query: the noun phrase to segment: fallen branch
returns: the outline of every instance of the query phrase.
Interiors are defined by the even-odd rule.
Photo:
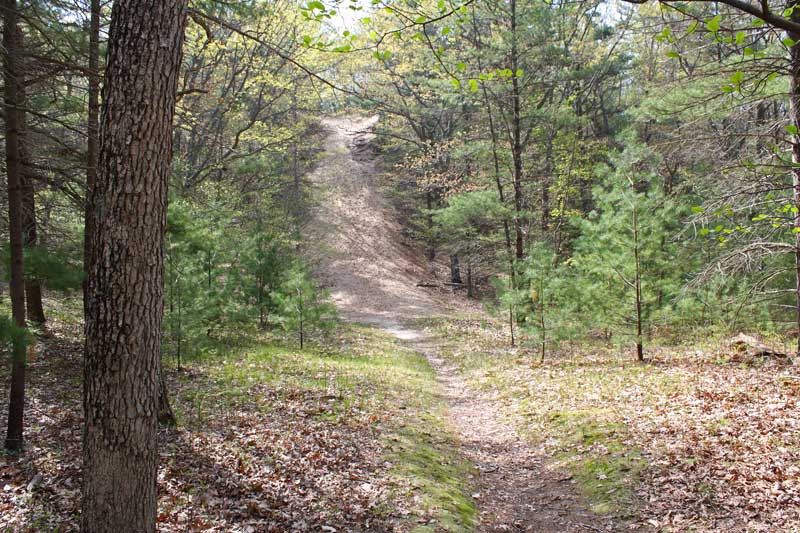
[[[729,342],[741,351],[746,351],[752,355],[757,356],[764,356],[787,357],[787,354],[780,352],[768,345],[759,341],[755,338],[746,334],[740,333]]]

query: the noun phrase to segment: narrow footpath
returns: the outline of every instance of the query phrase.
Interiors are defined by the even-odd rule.
[[[448,404],[448,422],[460,445],[461,454],[474,465],[474,485],[471,489],[479,512],[476,530],[483,532],[520,531],[543,532],[592,531],[614,531],[618,529],[612,521],[590,511],[568,475],[550,470],[544,464],[546,458],[525,443],[493,399],[468,387],[459,373],[440,356],[437,340],[415,329],[413,325],[420,318],[445,315],[450,303],[415,285],[425,277],[428,267],[421,253],[406,244],[398,218],[381,192],[379,162],[369,149],[377,117],[359,119],[332,118],[322,121],[326,128],[325,151],[317,168],[308,178],[320,192],[320,205],[309,228],[310,242],[326,243],[325,247],[306,251],[317,265],[318,273],[329,287],[340,314],[347,320],[371,325],[392,334],[400,341],[424,354],[437,373],[441,391]]]

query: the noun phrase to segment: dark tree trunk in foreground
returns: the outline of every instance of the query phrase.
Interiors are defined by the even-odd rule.
[[[22,119],[19,103],[19,84],[18,54],[20,47],[20,35],[17,30],[18,18],[16,0],[3,0],[3,23],[4,74],[6,165],[9,211],[9,235],[11,256],[10,289],[13,323],[20,328],[26,328],[24,281],[24,254],[22,228],[22,193],[21,189],[22,167],[20,152],[20,139]],[[10,450],[20,450],[23,444],[26,355],[24,339],[16,334],[13,340],[9,411],[5,447]]]
[[[160,337],[163,306],[164,238],[166,223],[167,187],[172,151],[172,124],[181,51],[187,8],[185,0],[126,0],[113,3],[101,117],[97,180],[91,195],[93,229],[88,258],[84,401],[85,409],[82,529],[87,532],[154,532],[157,506],[157,422],[160,381]]]

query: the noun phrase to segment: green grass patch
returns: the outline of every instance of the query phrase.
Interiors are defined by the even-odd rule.
[[[420,416],[414,423],[401,428],[389,438],[390,451],[388,457],[393,464],[392,474],[410,491],[419,495],[417,509],[410,514],[419,516],[423,523],[417,525],[411,530],[419,533],[430,531],[471,531],[475,523],[476,509],[468,490],[469,486],[468,478],[471,466],[459,456],[455,443],[443,429],[441,412]]]
[[[557,451],[555,455],[558,465],[567,469],[574,475],[582,491],[590,501],[592,510],[602,514],[613,513],[618,514],[631,505],[634,499],[633,489],[645,462],[639,450],[626,442],[629,437],[624,424],[608,421],[608,412],[587,410],[585,411],[557,412],[548,416],[546,435],[557,442]]]

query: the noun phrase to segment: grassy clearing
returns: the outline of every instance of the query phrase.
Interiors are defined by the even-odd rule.
[[[751,357],[737,353],[721,339],[706,339],[689,347],[651,345],[646,364],[635,363],[630,349],[589,343],[539,363],[536,348],[510,348],[500,328],[483,318],[462,317],[428,323],[446,342],[442,353],[460,368],[471,386],[495,392],[526,436],[553,457],[552,466],[570,472],[596,511],[630,517],[636,524],[668,530],[707,529],[774,530],[778,528],[800,528],[800,435],[792,430],[798,422],[798,387],[796,364],[792,360]]]

